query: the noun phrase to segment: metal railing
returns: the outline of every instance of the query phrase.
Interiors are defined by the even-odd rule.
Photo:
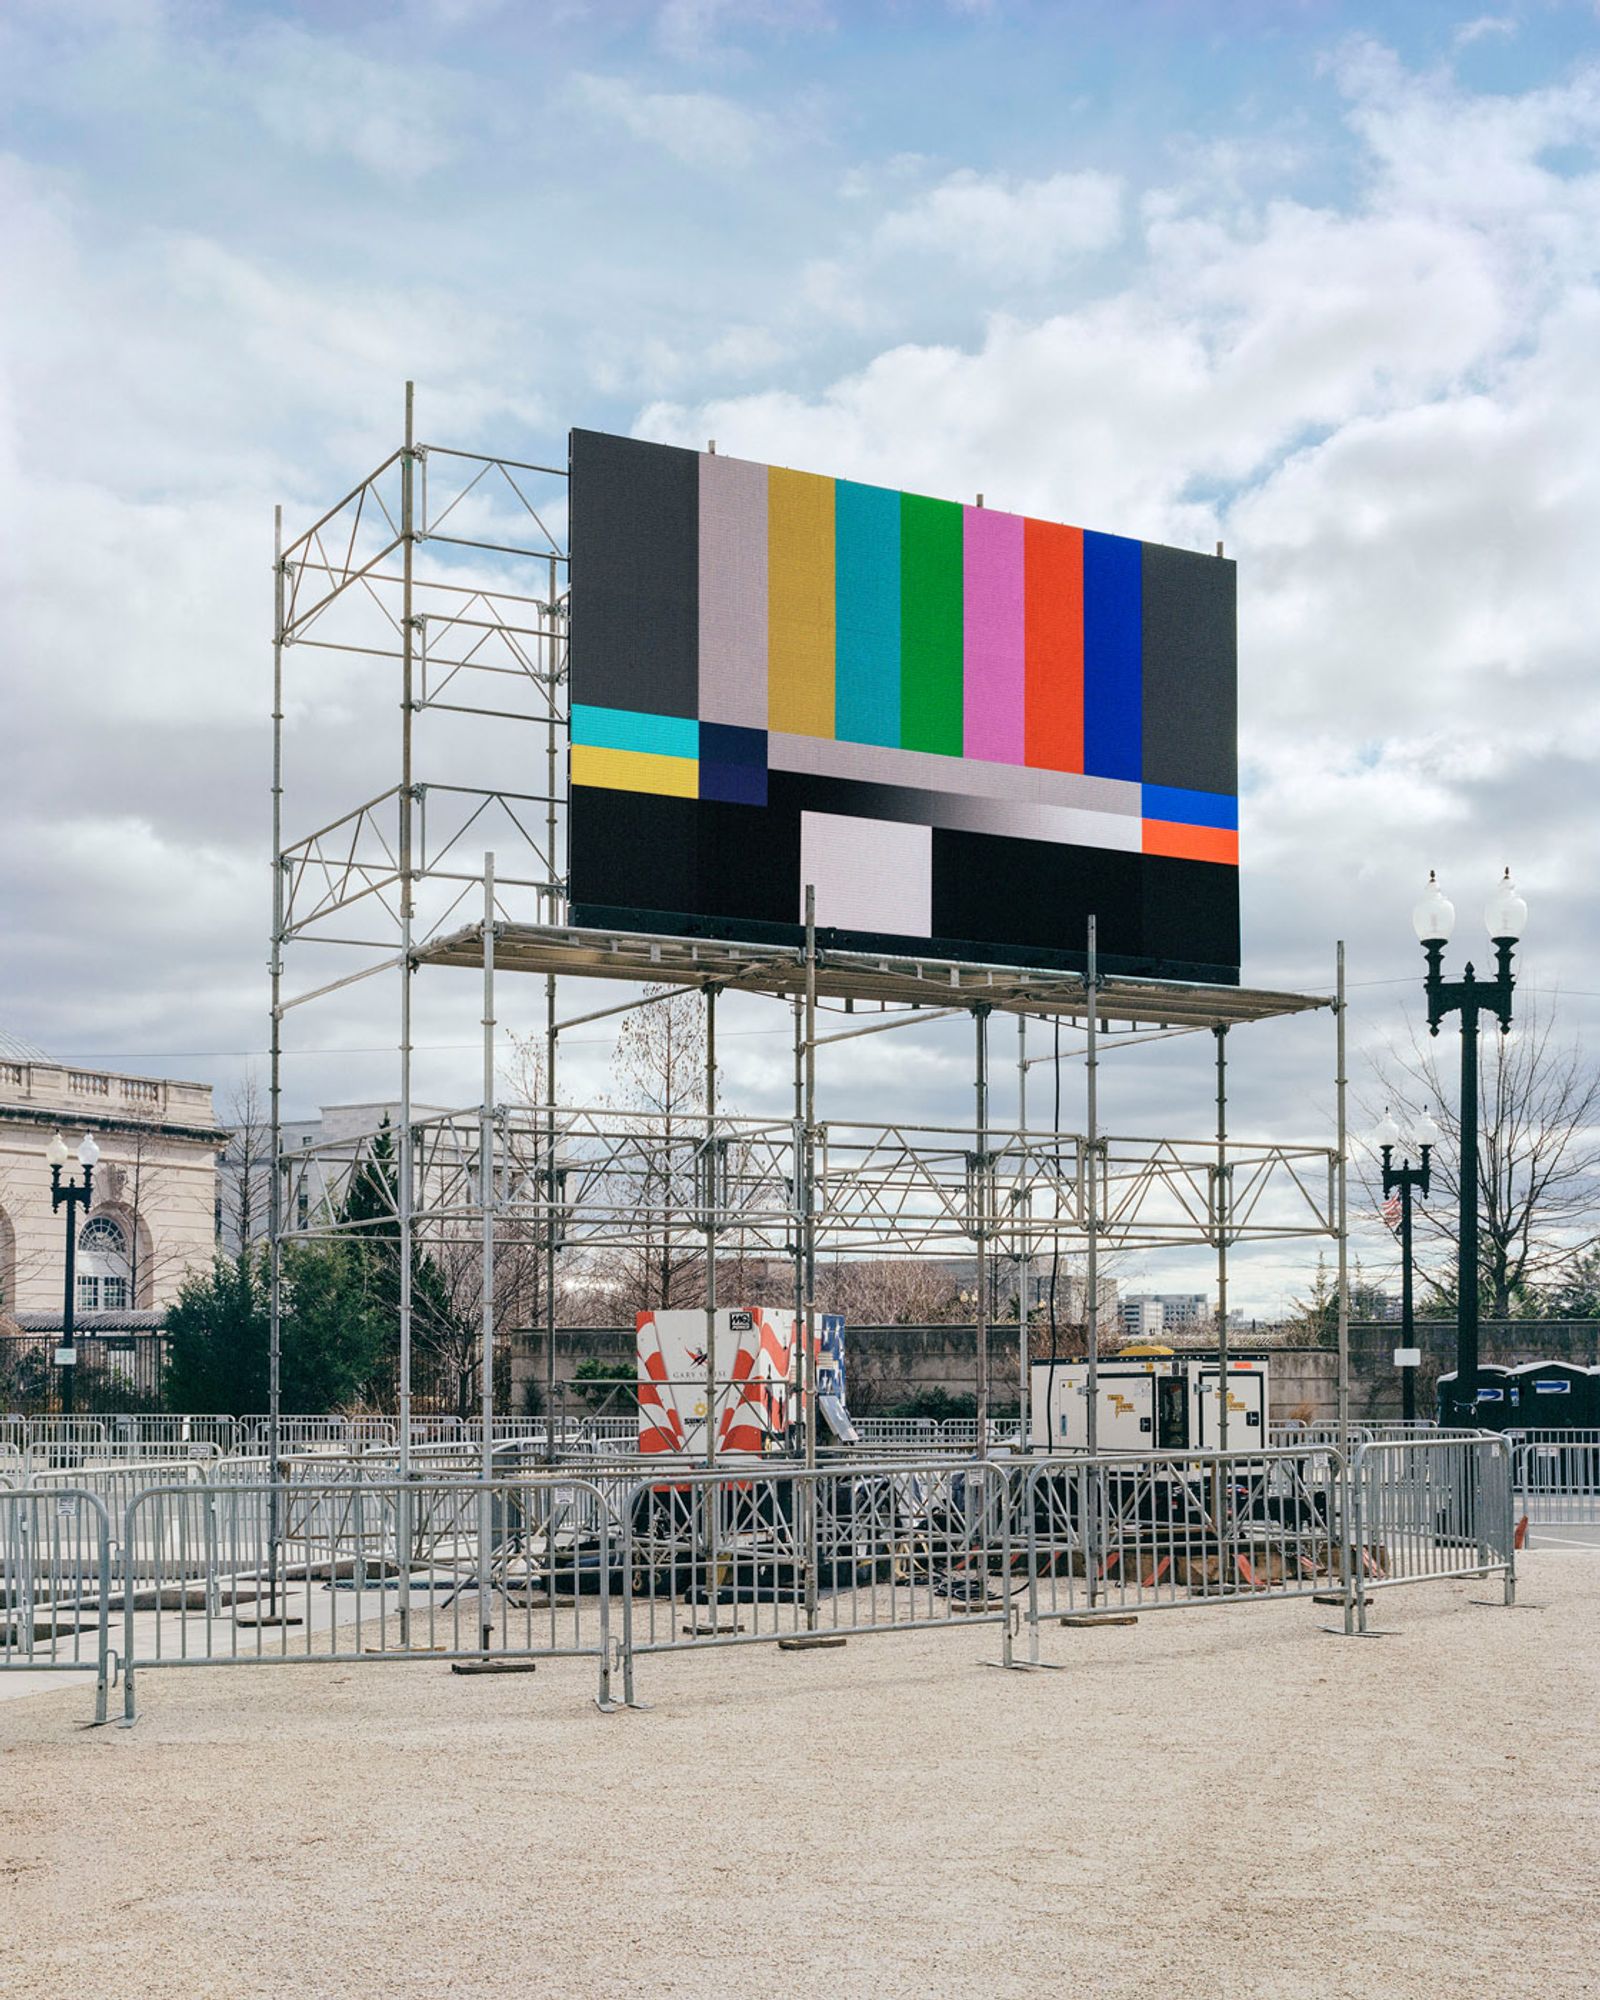
[[[98,1495],[62,1485],[47,1491],[0,1490],[0,1672],[93,1672],[96,1677],[96,1723],[106,1721],[110,1668],[108,1592],[112,1570],[108,1513]]]
[[[1579,1451],[1587,1479],[1600,1445],[1514,1446],[1501,1437],[1362,1441],[1349,1460],[1324,1443],[1228,1452],[952,1459],[930,1451],[814,1467],[772,1458],[718,1467],[593,1453],[553,1471],[527,1459],[536,1443],[496,1447],[497,1477],[481,1480],[461,1445],[422,1446],[403,1482],[390,1451],[354,1446],[280,1461],[277,1481],[265,1459],[147,1460],[39,1474],[27,1489],[0,1489],[0,1666],[97,1666],[103,1714],[108,1612],[122,1613],[127,1720],[143,1673],[178,1666],[434,1658],[507,1664],[549,1657],[593,1658],[605,1707],[618,1667],[631,1703],[638,1658],[726,1645],[819,1643],[880,1632],[997,1626],[1001,1665],[1038,1666],[1045,1625],[1150,1610],[1331,1595],[1349,1631],[1365,1631],[1369,1595],[1380,1586],[1499,1574],[1514,1596],[1513,1500],[1529,1454]]]
[[[1600,1526],[1600,1429],[1534,1429],[1507,1435],[1512,1447],[1517,1509],[1533,1527]]]
[[[1238,1598],[1307,1596],[1339,1589],[1344,1571],[1340,1499],[1345,1463],[1333,1448],[1317,1445],[1191,1457],[1181,1454],[1060,1458],[1033,1463],[1018,1472],[1016,1528],[1026,1559],[1025,1619],[1030,1631],[1030,1658],[1038,1662],[1040,1627],[1052,1621],[1107,1616]]]
[[[832,1640],[882,1631],[999,1624],[1009,1658],[1011,1622],[1008,1581],[1013,1567],[1006,1475],[995,1462],[911,1466],[895,1462],[846,1469],[760,1468],[737,1472],[676,1470],[630,1487],[624,1497],[620,1549],[624,1699],[634,1705],[634,1662],[639,1656],[719,1645]]]
[[[502,1480],[423,1479],[405,1484],[211,1488],[197,1513],[188,1487],[157,1488],[135,1495],[126,1509],[122,1548],[142,1553],[150,1590],[124,1590],[124,1721],[136,1719],[138,1682],[145,1673],[184,1665],[317,1664],[429,1659],[507,1664],[562,1657],[596,1659],[599,1705],[610,1706],[614,1540],[604,1495],[570,1478],[533,1476]]]
[[[1506,1605],[1515,1602],[1515,1544],[1512,1446],[1503,1437],[1439,1437],[1398,1442],[1367,1442],[1355,1448],[1348,1479],[1350,1567],[1346,1582],[1346,1627],[1366,1632],[1369,1597],[1375,1589],[1455,1578],[1502,1575]]]

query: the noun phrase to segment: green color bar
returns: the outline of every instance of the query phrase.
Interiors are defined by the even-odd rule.
[[[959,756],[963,755],[963,511],[960,504],[901,494],[901,748]]]

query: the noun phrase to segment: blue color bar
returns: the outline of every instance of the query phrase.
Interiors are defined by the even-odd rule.
[[[1084,773],[1128,781],[1142,778],[1142,546],[1135,540],[1088,531],[1083,536],[1084,648]]]
[[[1144,818],[1224,830],[1238,830],[1238,801],[1234,796],[1145,783],[1142,788],[1142,810]]]

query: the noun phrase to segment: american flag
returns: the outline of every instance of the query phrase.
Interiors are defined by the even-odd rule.
[[[1384,1201],[1381,1212],[1386,1223],[1391,1229],[1399,1228],[1402,1217],[1402,1200],[1400,1195],[1397,1193],[1390,1196]]]

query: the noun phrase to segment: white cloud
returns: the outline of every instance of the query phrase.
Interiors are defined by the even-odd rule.
[[[314,34],[286,21],[253,32],[240,46],[237,60],[247,95],[264,127],[286,146],[320,155],[345,155],[374,174],[403,181],[417,180],[450,158],[449,109],[439,71],[377,61],[323,34]]]
[[[726,54],[725,35],[743,25],[788,33],[832,25],[828,9],[817,0],[664,0],[656,19],[656,37],[666,54],[689,63]]]
[[[1363,45],[1340,61],[1366,182],[1354,207],[1212,199],[1204,183],[1177,186],[1147,208],[1142,260],[1119,289],[1041,318],[994,314],[975,344],[906,342],[808,395],[776,390],[642,413],[641,433],[692,442],[714,434],[724,451],[1033,511],[1205,549],[1221,537],[1241,563],[1241,670],[1247,977],[1321,982],[1331,924],[1347,932],[1366,969],[1404,960],[1409,883],[1437,864],[1465,884],[1514,859],[1547,912],[1542,967],[1580,966],[1596,943],[1588,858],[1600,842],[1600,808],[1580,773],[1600,748],[1600,570],[1592,561],[1592,523],[1600,514],[1600,413],[1592,362],[1600,347],[1600,178],[1552,168],[1551,149],[1589,145],[1600,131],[1600,86],[1590,70],[1519,96],[1476,97],[1438,76],[1411,77],[1385,52]]]
[[[1020,180],[963,170],[954,173],[912,203],[881,218],[874,233],[874,244],[881,252],[906,250],[942,255],[977,271],[1038,282],[1048,278],[1070,260],[1108,248],[1121,237],[1122,185],[1117,177],[1097,172],[1062,173],[1035,180]]]
[[[1517,32],[1517,24],[1514,18],[1509,16],[1482,15],[1462,24],[1455,32],[1453,39],[1458,46],[1467,46],[1487,38],[1513,38]]]
[[[658,147],[687,166],[726,171],[748,165],[761,146],[762,126],[754,116],[727,98],[707,92],[654,92],[621,77],[576,72],[571,83],[578,100],[608,123],[620,127],[641,142]]]

